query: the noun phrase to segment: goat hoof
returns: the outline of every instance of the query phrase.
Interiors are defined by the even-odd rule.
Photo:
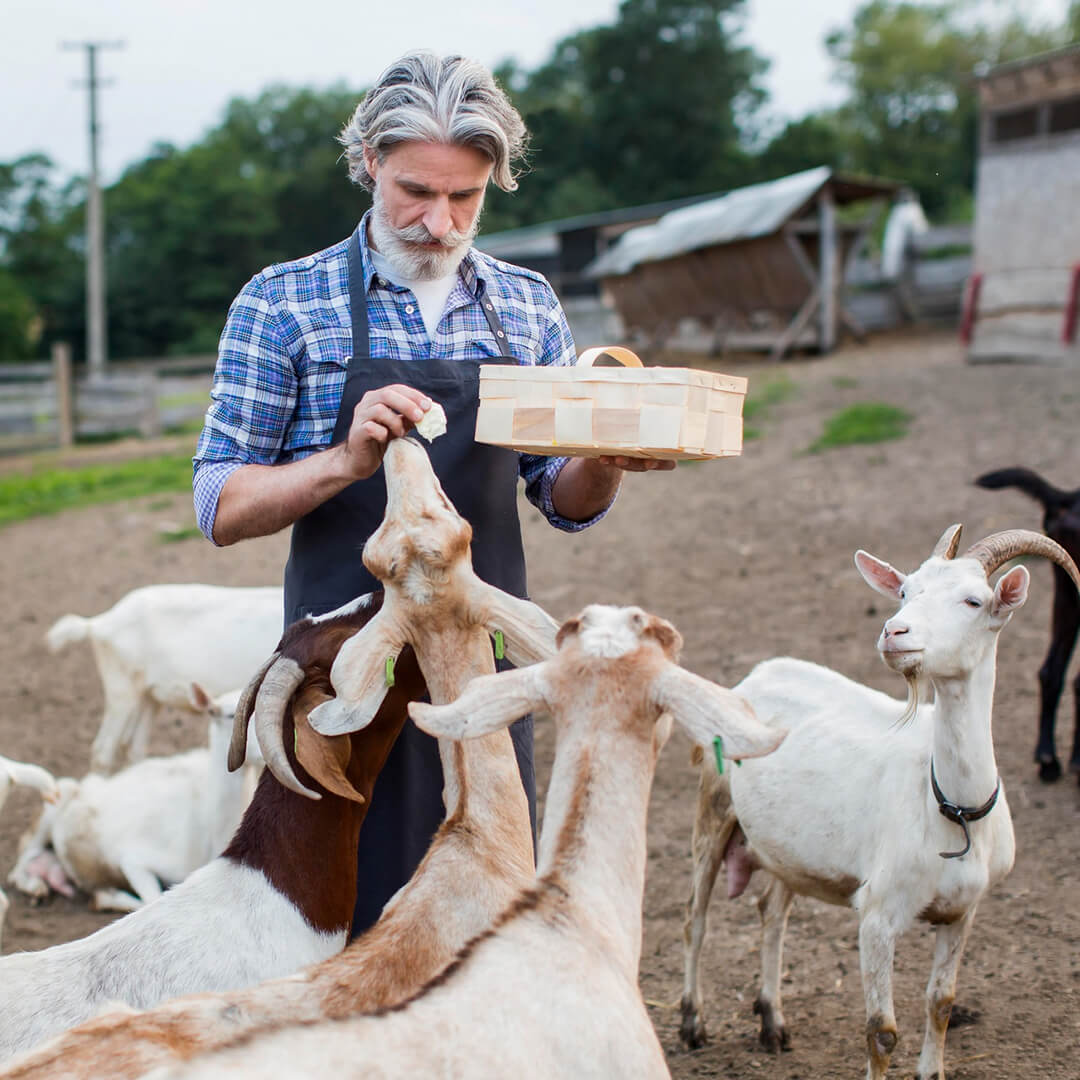
[[[1062,770],[1060,764],[1055,758],[1049,761],[1039,761],[1039,776],[1041,781],[1049,783],[1058,781],[1062,775]]]
[[[754,1001],[753,1012],[761,1017],[761,1029],[759,1033],[759,1044],[769,1052],[775,1054],[790,1050],[790,1039],[785,1026],[776,1024],[773,1007],[769,1004],[758,999]]]
[[[680,1039],[688,1050],[695,1050],[701,1048],[707,1041],[707,1034],[704,1023],[700,1015],[689,998],[682,998],[680,1005],[682,1018],[679,1031]]]
[[[947,1026],[949,1029],[978,1024],[981,1014],[979,1010],[969,1009],[961,1005],[954,1004],[950,1013]]]

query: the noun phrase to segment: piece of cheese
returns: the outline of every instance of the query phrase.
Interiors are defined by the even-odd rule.
[[[438,402],[433,402],[422,418],[415,426],[415,430],[428,441],[432,442],[437,437],[446,433],[447,429],[447,421],[444,409]]]

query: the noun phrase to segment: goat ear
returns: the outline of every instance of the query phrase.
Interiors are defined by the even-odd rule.
[[[995,585],[991,613],[995,617],[1005,616],[1020,608],[1027,601],[1030,573],[1024,565],[1015,567],[1002,576]]]
[[[565,641],[570,637],[579,633],[581,629],[581,619],[579,615],[566,620],[559,628],[556,635],[556,646],[561,649]]]
[[[395,661],[405,643],[383,608],[364,626],[342,645],[332,666],[330,677],[336,696],[320,705],[309,714],[311,725],[317,733],[328,736],[347,734],[365,728],[374,718],[388,691],[387,660]]]
[[[189,684],[188,696],[189,702],[194,710],[201,712],[209,710],[212,704],[212,700],[202,686],[197,683],[193,682]]]
[[[786,737],[787,730],[767,727],[758,720],[750,704],[738,694],[673,664],[667,664],[656,677],[653,688],[653,699],[659,707],[669,712],[686,730],[695,743],[707,746],[717,736],[722,737],[725,757],[735,759],[762,756],[775,750]]]
[[[310,725],[308,718],[309,711],[322,702],[330,699],[330,695],[314,690],[310,695],[306,694],[294,704],[293,713],[296,758],[308,774],[328,791],[363,805],[367,800],[347,779],[346,772],[352,753],[351,738],[347,735],[327,737],[317,734]]]
[[[655,640],[669,660],[676,661],[683,646],[683,637],[674,626],[665,620],[651,614],[645,626],[644,635]]]
[[[463,739],[488,735],[505,727],[529,713],[546,709],[547,666],[543,662],[517,670],[476,677],[469,681],[461,695],[452,703],[438,706],[419,702],[409,702],[409,715],[422,730],[438,738]]]
[[[484,611],[483,622],[490,635],[500,630],[503,635],[506,657],[516,667],[522,667],[551,658],[555,654],[557,624],[542,608],[531,602],[514,597],[486,583],[476,582],[480,587],[477,605]]]
[[[893,599],[898,599],[901,588],[907,576],[885,562],[860,549],[855,554],[854,559],[856,567],[864,579],[875,591]]]

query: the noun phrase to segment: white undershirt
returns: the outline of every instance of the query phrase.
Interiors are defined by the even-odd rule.
[[[382,255],[369,247],[369,254],[376,273],[396,285],[410,289],[416,297],[429,339],[433,339],[434,335],[458,276],[457,269],[445,276],[434,280],[413,280],[402,277]]]

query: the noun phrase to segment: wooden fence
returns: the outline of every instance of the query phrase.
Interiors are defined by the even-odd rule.
[[[107,374],[95,377],[74,374],[68,346],[61,344],[55,345],[51,362],[0,365],[0,452],[18,452],[32,449],[71,445],[76,438],[111,437],[131,433],[150,438],[200,421],[207,408],[215,356],[190,357],[114,363]]]

